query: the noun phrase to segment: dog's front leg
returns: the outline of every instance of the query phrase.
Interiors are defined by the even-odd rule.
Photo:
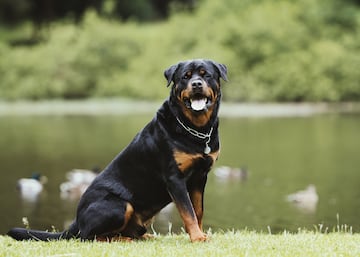
[[[199,226],[197,218],[187,189],[185,181],[178,177],[174,176],[168,179],[168,190],[179,212],[184,224],[186,230],[189,235],[192,242],[201,241],[206,241],[207,237],[201,230]]]
[[[203,208],[203,192],[199,190],[191,190],[190,193],[190,198],[195,212],[200,230],[202,231],[203,227],[202,229]]]

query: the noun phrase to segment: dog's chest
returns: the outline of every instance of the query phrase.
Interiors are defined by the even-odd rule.
[[[176,150],[173,152],[173,156],[177,166],[180,172],[185,173],[186,173],[190,170],[198,168],[199,169],[206,170],[208,171],[216,160],[217,160],[219,153],[219,151],[212,152],[208,154],[194,153],[189,153],[181,151]]]

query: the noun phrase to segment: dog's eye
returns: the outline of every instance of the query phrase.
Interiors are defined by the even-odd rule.
[[[199,75],[204,78],[210,78],[211,76],[212,75],[205,70],[200,70]]]
[[[183,79],[187,79],[191,78],[192,74],[191,72],[189,72],[185,73],[185,75],[183,77]]]

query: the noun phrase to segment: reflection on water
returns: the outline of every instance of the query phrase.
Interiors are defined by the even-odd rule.
[[[220,126],[222,148],[220,158],[209,177],[205,197],[204,227],[216,229],[254,229],[260,231],[268,231],[268,225],[273,233],[285,229],[294,231],[301,227],[312,229],[314,225],[322,224],[331,228],[337,225],[337,213],[340,218],[340,223],[353,226],[353,231],[359,231],[360,195],[360,161],[358,157],[360,150],[360,120],[358,115],[324,115],[304,118],[222,118]],[[75,168],[90,169],[95,166],[104,168],[120,150],[127,145],[136,133],[151,119],[151,115],[120,116],[66,116],[0,117],[0,170],[2,177],[0,184],[1,221],[0,226],[0,234],[4,233],[12,226],[23,226],[22,218],[27,217],[31,228],[42,229],[51,229],[52,225],[59,229],[63,229],[74,218],[78,197],[61,198],[59,186],[68,180],[65,173]],[[31,176],[36,171],[47,176],[48,180],[36,201],[23,200],[16,189],[17,179]],[[156,217],[153,229],[158,232],[180,231],[181,223],[176,208],[170,206]],[[303,201],[311,207],[300,208],[299,191],[311,184],[315,185],[318,201],[310,192],[307,200]]]

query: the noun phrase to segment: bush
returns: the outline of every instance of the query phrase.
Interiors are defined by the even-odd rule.
[[[320,1],[316,2],[311,0],[298,3],[290,1],[281,1],[275,2],[265,1],[248,8],[241,17],[240,25],[231,32],[224,43],[234,50],[234,54],[238,57],[238,74],[237,81],[243,89],[237,94],[231,94],[226,97],[236,100],[247,100],[270,101],[334,101],[359,100],[360,84],[360,74],[354,71],[354,65],[359,65],[360,59],[359,51],[354,44],[360,32],[355,25],[359,16],[359,9],[347,7],[337,8],[337,2],[332,3]]]
[[[0,99],[22,99],[80,98],[117,96],[144,99],[163,99],[169,94],[162,74],[164,69],[177,61],[192,58],[210,58],[226,64],[229,69],[229,82],[224,88],[224,99],[234,101],[351,101],[360,100],[360,74],[357,67],[360,67],[360,51],[358,44],[360,37],[360,8],[349,2],[340,3],[336,0],[272,1],[261,0],[253,1],[244,1],[230,0],[223,1],[201,0],[201,7],[192,13],[176,13],[166,22],[141,24],[134,22],[124,23],[101,19],[93,12],[87,12],[82,25],[77,27],[66,22],[56,23],[52,26],[46,41],[29,47],[21,46],[12,47],[0,40],[0,55],[6,58],[0,58]]]

